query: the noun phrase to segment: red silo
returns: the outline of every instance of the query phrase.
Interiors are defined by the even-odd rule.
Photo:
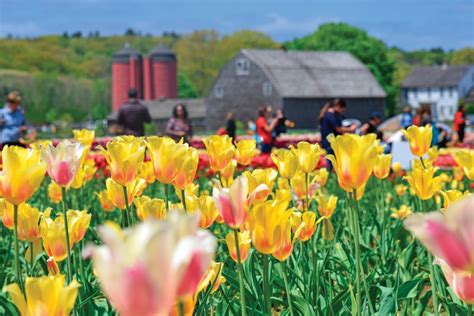
[[[126,44],[125,47],[116,52],[112,57],[112,106],[114,111],[120,108],[128,99],[128,91],[131,87],[137,89],[139,98],[142,96],[142,80],[141,75],[142,63],[140,54]]]
[[[153,90],[152,81],[153,83],[152,76],[152,71],[151,67],[150,58],[146,56],[143,60],[143,84],[144,96],[144,100],[152,100],[153,98]]]
[[[158,99],[163,97],[170,98],[177,98],[177,66],[176,55],[168,48],[159,43],[152,51],[149,56],[151,65],[151,73],[152,99]]]

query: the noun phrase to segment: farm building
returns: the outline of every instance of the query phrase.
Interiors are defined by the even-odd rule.
[[[209,94],[207,102],[207,127],[214,130],[222,125],[229,110],[235,113],[237,119],[242,121],[255,120],[258,108],[264,105],[270,105],[276,108],[282,108],[288,118],[296,123],[296,128],[303,129],[312,129],[318,127],[318,115],[320,110],[325,103],[336,98],[344,98],[348,105],[346,117],[355,118],[365,121],[373,111],[384,112],[386,94],[366,66],[348,52],[322,52],[244,49],[222,68]]]

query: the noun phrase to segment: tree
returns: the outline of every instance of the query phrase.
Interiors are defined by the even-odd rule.
[[[346,51],[351,53],[367,66],[383,88],[387,94],[387,116],[393,115],[396,101],[397,90],[393,83],[393,79],[395,68],[394,61],[388,57],[388,49],[384,42],[376,38],[369,35],[363,30],[344,23],[328,23],[320,26],[315,32],[311,34],[284,44],[286,49],[303,50],[336,51]]]
[[[191,83],[187,77],[184,72],[178,72],[178,97],[181,98],[197,98],[198,94],[196,90]]]
[[[456,51],[452,54],[451,63],[456,65],[467,64],[474,64],[474,47],[469,47]]]

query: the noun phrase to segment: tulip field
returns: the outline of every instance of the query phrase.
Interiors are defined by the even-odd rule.
[[[350,134],[329,138],[333,153],[327,154],[318,145],[302,141],[287,149],[276,149],[268,156],[260,156],[254,140],[233,141],[227,136],[209,136],[203,140],[205,149],[197,149],[166,137],[117,137],[98,147],[93,146],[94,132],[74,130],[74,139],[59,142],[39,141],[26,148],[5,146],[2,151],[2,172],[0,176],[0,214],[2,221],[0,236],[0,280],[3,290],[0,295],[0,315],[56,316],[67,315],[366,315],[472,315],[474,300],[474,197],[471,193],[474,176],[474,150],[467,148],[450,149],[453,163],[449,168],[439,168],[438,149],[430,147],[433,130],[428,127],[409,127],[405,132],[413,157],[411,170],[404,170],[386,153],[374,135],[361,136]],[[254,159],[266,159],[268,166],[258,167]]]

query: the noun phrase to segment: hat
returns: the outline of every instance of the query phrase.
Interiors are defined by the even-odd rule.
[[[11,91],[7,96],[7,100],[8,102],[19,103],[21,100],[20,94],[16,91]]]

